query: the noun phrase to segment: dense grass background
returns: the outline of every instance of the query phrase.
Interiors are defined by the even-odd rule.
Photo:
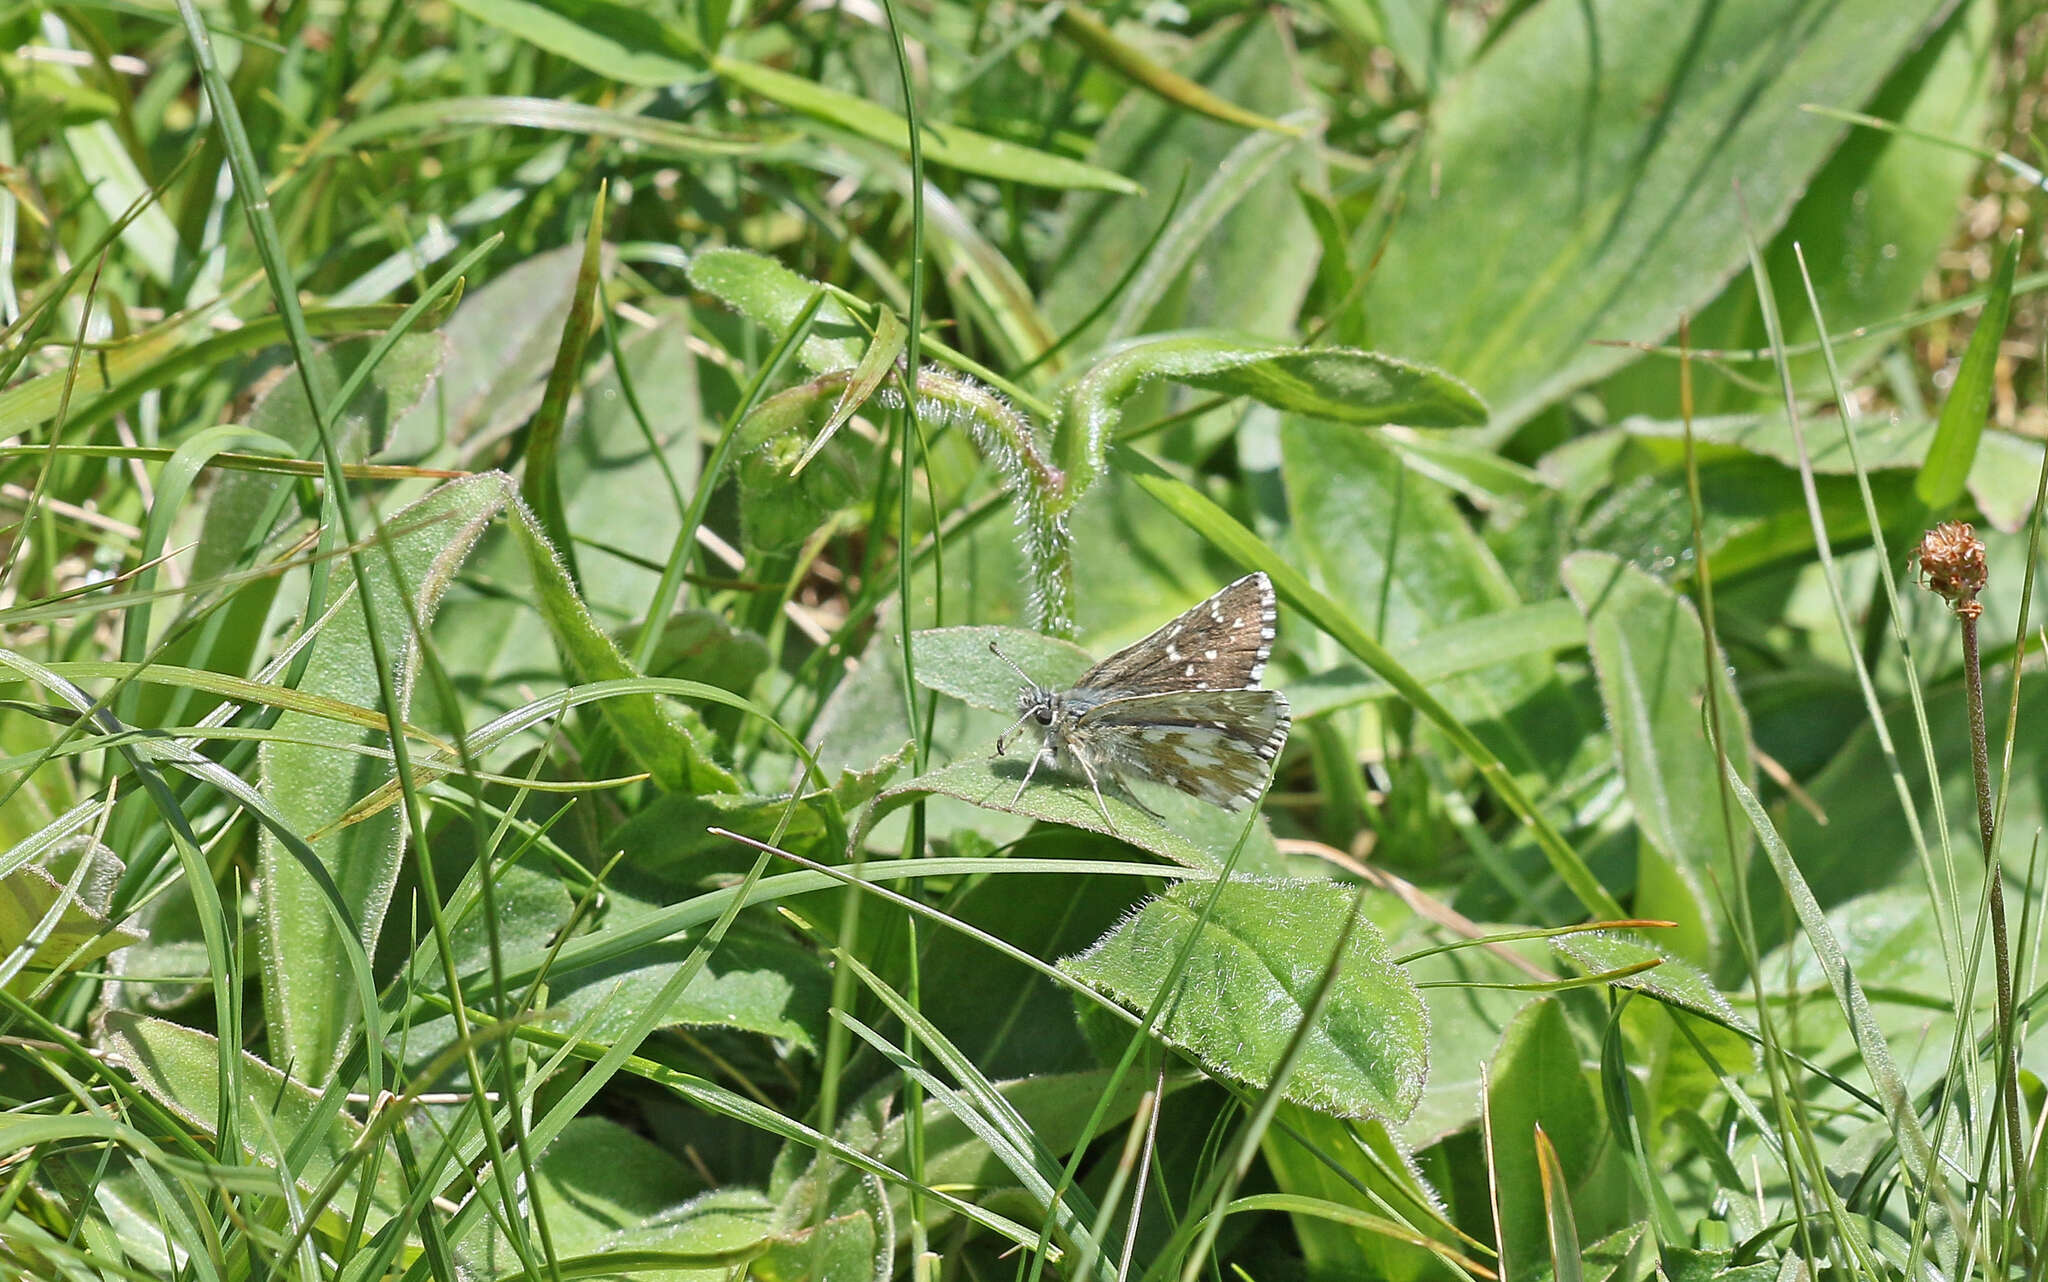
[[[0,1260],[30,1278],[1352,1279],[2026,1278],[2048,1251],[2036,1010],[2048,772],[2029,602],[2048,424],[2038,262],[2048,10],[1987,0],[1299,0],[1271,5],[463,0],[433,4],[92,1],[0,7]],[[1154,787],[1106,797],[992,753],[1018,691],[988,642],[1052,685],[1254,569],[1274,582],[1293,735],[1260,806],[1236,815]],[[1971,521],[1990,564],[1977,636],[1915,582],[1924,529]]]

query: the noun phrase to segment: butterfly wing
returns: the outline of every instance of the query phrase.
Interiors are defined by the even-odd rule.
[[[1230,584],[1148,636],[1101,661],[1083,675],[1075,688],[1115,696],[1172,691],[1230,690],[1256,685],[1261,675],[1275,636],[1276,607],[1273,589],[1264,573],[1253,573]]]
[[[1076,716],[1069,735],[1119,775],[1162,783],[1234,812],[1257,799],[1292,725],[1289,704],[1280,692],[1261,689],[1185,690],[1110,699]]]

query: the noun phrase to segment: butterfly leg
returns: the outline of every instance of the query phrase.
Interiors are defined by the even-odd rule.
[[[1020,801],[1022,796],[1037,768],[1049,756],[1049,745],[1042,745],[1034,755],[1020,784],[1010,803],[1009,808],[1014,810]]]
[[[1111,834],[1120,836],[1115,824],[1108,811],[1098,776],[1094,767],[1083,753],[1075,750],[1072,754],[1074,760],[1080,767],[1092,789],[1100,811]]]

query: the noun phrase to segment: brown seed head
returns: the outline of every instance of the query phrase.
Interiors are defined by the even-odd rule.
[[[1924,587],[1947,600],[1959,617],[1974,619],[1982,613],[1982,607],[1976,598],[1986,584],[1988,575],[1985,547],[1969,523],[1952,521],[1942,524],[1927,532],[1919,548],[1919,569]]]

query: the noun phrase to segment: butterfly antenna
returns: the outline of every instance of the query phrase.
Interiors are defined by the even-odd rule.
[[[990,651],[1010,668],[1033,689],[1039,689],[1038,683],[1016,663],[1000,650],[995,640],[992,639],[989,644]]]
[[[996,755],[1001,756],[1005,755],[1007,745],[1033,714],[1027,711],[1001,735],[996,740]]]

